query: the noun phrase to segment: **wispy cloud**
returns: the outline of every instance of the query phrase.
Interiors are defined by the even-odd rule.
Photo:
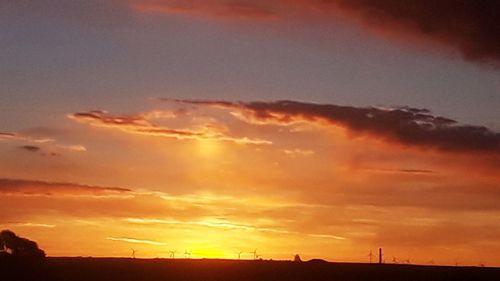
[[[19,145],[18,148],[30,152],[37,152],[41,155],[50,156],[60,156],[62,151],[79,152],[83,152],[87,151],[86,147],[82,145],[66,144],[59,144],[57,140],[53,138],[43,137],[36,137],[25,134],[16,133],[10,132],[0,132],[0,141],[5,141],[17,143],[24,143],[23,145]]]
[[[291,157],[304,156],[310,156],[316,153],[312,150],[308,149],[284,149],[283,152]]]
[[[6,140],[15,139],[17,137],[16,134],[12,133],[4,132],[0,132],[0,140]]]
[[[152,123],[150,119],[155,119],[162,115],[158,111],[150,112],[134,115],[111,115],[103,111],[91,111],[87,112],[81,112],[68,115],[69,118],[78,122],[92,126],[97,127],[119,130],[126,133],[149,136],[173,138],[179,140],[211,140],[231,142],[239,144],[264,145],[271,144],[271,142],[263,139],[256,139],[245,137],[236,137],[227,135],[224,131],[220,130],[213,126],[208,125],[197,129],[174,129]]]
[[[404,169],[398,168],[400,169],[382,168],[363,168],[363,170],[371,171],[375,172],[388,173],[397,173],[412,174],[431,175],[435,173],[434,171],[425,169]]]
[[[38,138],[27,135],[17,133],[9,132],[0,132],[0,141],[4,140],[17,141],[23,141],[37,143],[41,144],[44,143],[54,142],[55,140],[51,138]]]
[[[38,152],[42,149],[38,146],[28,145],[23,145],[25,146],[20,146],[19,148],[26,151],[31,152]]]
[[[330,234],[326,234],[306,233],[297,231],[293,231],[281,228],[277,228],[258,226],[250,224],[234,222],[222,219],[206,218],[201,220],[193,221],[165,220],[163,219],[134,218],[127,218],[123,220],[130,223],[145,224],[164,224],[173,225],[196,226],[224,229],[233,230],[253,231],[260,232],[280,234],[297,235],[301,235],[313,237],[318,238],[323,238],[341,240],[345,240],[348,238],[340,236]]]
[[[58,148],[65,150],[79,152],[83,152],[87,151],[87,148],[85,146],[81,145],[57,145]]]
[[[170,14],[175,14],[202,17],[206,17],[218,19],[235,20],[268,20],[277,18],[278,14],[269,8],[269,4],[262,1],[230,1],[222,2],[219,0],[192,0],[188,1],[168,0],[132,0],[132,6],[137,10],[143,12],[152,12]]]
[[[57,226],[54,224],[36,223],[30,222],[19,222],[17,223],[5,223],[8,225],[12,227],[27,227],[44,228],[54,228]]]
[[[106,237],[107,240],[123,242],[131,243],[136,244],[144,244],[157,246],[166,245],[163,243],[159,242],[150,240],[140,239],[131,238],[123,237]]]
[[[0,194],[16,194],[25,196],[42,195],[48,196],[55,195],[76,195],[102,196],[125,195],[132,190],[119,187],[103,187],[69,183],[48,182],[16,179],[0,179]]]

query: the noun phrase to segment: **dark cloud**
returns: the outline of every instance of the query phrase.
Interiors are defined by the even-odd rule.
[[[463,0],[442,0],[438,1],[428,0],[336,0],[324,1],[312,0],[307,2],[312,3],[323,9],[336,8],[346,12],[351,16],[359,18],[369,27],[397,33],[402,36],[413,35],[425,39],[439,42],[458,49],[468,59],[487,62],[489,61],[500,62],[500,18],[497,13],[500,9],[500,1],[494,0],[479,0],[475,1]]]
[[[364,170],[372,171],[375,172],[390,173],[394,173],[413,174],[426,174],[431,175],[429,174],[434,174],[435,172],[431,170],[421,169],[397,169],[377,168],[365,168]]]
[[[329,124],[342,127],[355,134],[370,135],[393,143],[450,152],[465,152],[500,153],[500,134],[482,126],[465,125],[451,119],[432,115],[428,110],[407,107],[384,109],[385,108],[341,106],[330,104],[319,104],[290,101],[260,102],[237,102],[193,100],[177,100],[177,102],[200,105],[220,107],[238,111],[247,122],[278,124],[288,125],[297,122],[325,122]]]
[[[48,195],[48,196],[57,194],[62,195],[66,194],[75,195],[101,195],[120,194],[130,192],[130,189],[118,187],[102,187],[69,183],[59,183],[38,181],[14,179],[0,179],[0,194],[13,194],[36,195]]]
[[[103,125],[108,125],[112,126],[115,125],[119,126],[128,125],[140,127],[148,127],[151,125],[146,120],[139,116],[115,116],[109,115],[104,111],[96,110],[92,110],[94,111],[76,113],[72,114],[71,117],[80,120],[92,120],[97,121]]]
[[[298,19],[313,21],[322,21],[326,24],[341,19],[359,23],[371,31],[400,40],[412,42],[416,39],[421,41],[437,43],[459,51],[466,59],[476,61],[496,64],[500,63],[500,22],[498,14],[500,7],[500,1],[494,0],[479,0],[475,1],[465,0],[313,0],[278,0],[262,1],[228,0],[209,0],[205,1],[195,0],[186,1],[164,0],[136,0],[131,2],[133,6],[141,10],[180,14],[192,16],[204,16],[236,20],[253,18],[258,19],[277,18],[287,21]]]
[[[22,145],[24,146],[19,146],[20,149],[30,152],[38,152],[42,149],[38,146],[30,145]]]

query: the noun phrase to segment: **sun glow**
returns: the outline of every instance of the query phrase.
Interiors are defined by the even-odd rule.
[[[210,157],[214,156],[220,152],[221,150],[221,146],[220,141],[209,139],[200,139],[202,140],[197,140],[197,151],[200,156],[205,157]]]

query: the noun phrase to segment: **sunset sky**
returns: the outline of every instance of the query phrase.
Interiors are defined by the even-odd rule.
[[[71,0],[2,0],[0,6],[0,227],[36,241],[49,256],[130,256],[133,248],[141,258],[168,257],[174,249],[180,259],[189,250],[192,258],[233,258],[252,259],[254,250],[265,259],[292,259],[297,252],[303,259],[320,258],[332,261],[369,262],[369,253],[383,246],[386,262],[405,261],[422,264],[500,265],[500,30],[498,1],[434,0],[330,0]]]

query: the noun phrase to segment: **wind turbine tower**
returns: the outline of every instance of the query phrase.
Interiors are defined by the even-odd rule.
[[[178,251],[176,250],[172,250],[174,251],[169,251],[170,253],[170,258],[175,259],[175,253]]]
[[[257,260],[258,256],[257,254],[257,250],[256,248],[253,252],[249,252],[253,254],[254,260]]]

